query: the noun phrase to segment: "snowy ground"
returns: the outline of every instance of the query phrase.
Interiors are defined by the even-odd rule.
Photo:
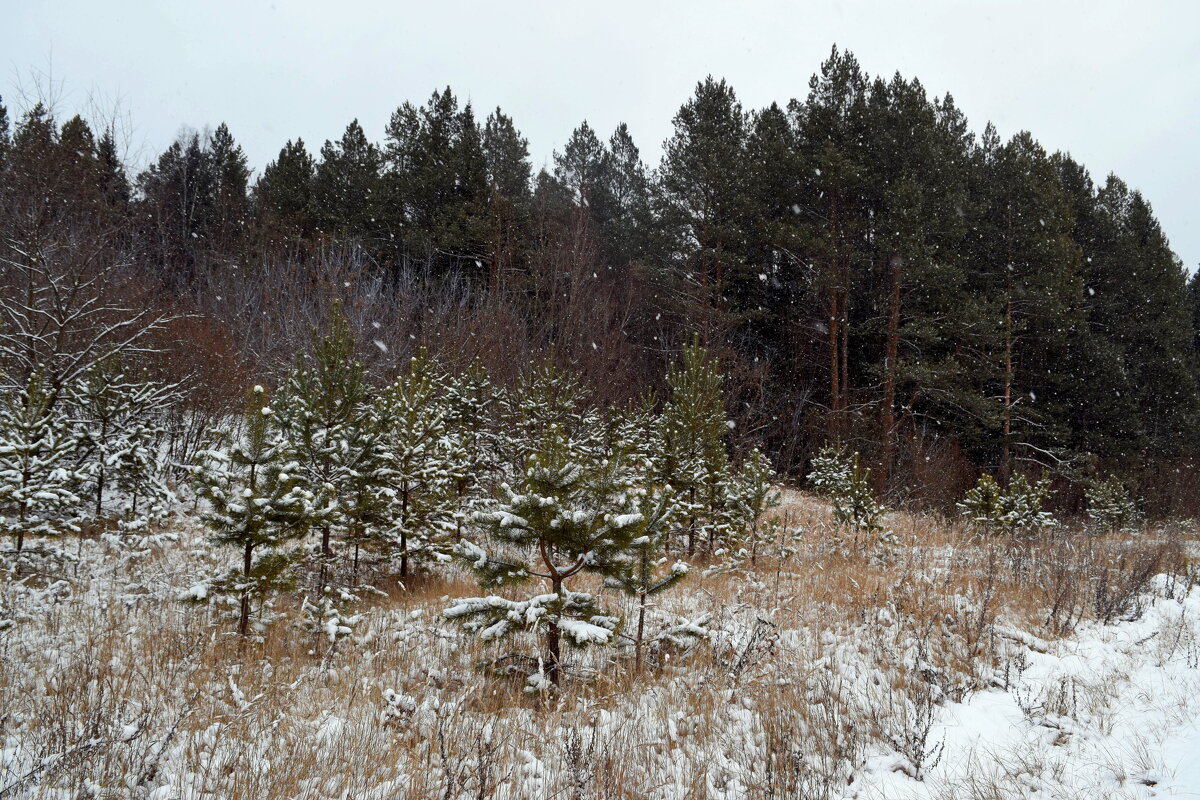
[[[913,780],[907,761],[892,754],[874,756],[855,778],[849,798],[1121,797],[1200,797],[1200,649],[1196,626],[1200,615],[1200,589],[1184,594],[1182,588],[1161,576],[1156,582],[1160,594],[1140,620],[1109,625],[1086,623],[1073,637],[1053,642],[1032,640],[1012,646],[1010,658],[1018,664],[1009,672],[1007,692],[1002,685],[937,709],[926,745],[939,760],[920,781]]]
[[[531,698],[512,680],[483,676],[475,665],[495,653],[441,618],[442,609],[477,590],[463,574],[439,573],[361,607],[351,635],[332,650],[297,626],[294,597],[280,599],[278,619],[260,640],[239,642],[226,611],[184,605],[175,598],[226,558],[184,521],[162,536],[61,542],[68,556],[20,578],[0,569],[0,798],[136,798],[140,800],[478,798],[692,800],[820,799],[1200,797],[1200,589],[1195,568],[1149,538],[1105,542],[1069,536],[1023,549],[984,540],[934,519],[892,515],[902,546],[886,557],[850,548],[832,532],[824,507],[794,496],[785,512],[796,537],[763,548],[757,564],[694,574],[655,609],[653,625],[667,625],[680,615],[712,614],[712,641],[636,677],[627,653],[599,647],[577,658],[564,696]],[[1105,625],[1099,610],[1123,585],[1139,589]],[[1195,548],[1196,530],[1188,528],[1180,545]]]

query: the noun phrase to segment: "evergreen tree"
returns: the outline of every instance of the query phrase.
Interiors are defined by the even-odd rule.
[[[214,182],[213,189],[213,236],[226,248],[235,245],[244,233],[249,211],[248,182],[250,172],[247,159],[240,145],[235,142],[226,124],[222,122],[210,137],[209,144]]]
[[[1131,494],[1119,478],[1110,475],[1106,478],[1092,481],[1086,491],[1088,520],[1100,531],[1111,532],[1131,529],[1141,521],[1143,516]]]
[[[433,94],[427,104],[419,109],[408,102],[394,112],[387,127],[384,154],[388,168],[388,202],[394,223],[404,231],[404,246],[410,257],[440,269],[476,270],[487,255],[485,244],[489,239],[488,206],[490,188],[487,157],[483,137],[469,104],[461,110],[449,87]]]
[[[827,445],[814,457],[809,478],[817,492],[832,503],[836,522],[850,527],[854,533],[857,547],[859,532],[876,537],[881,545],[895,544],[895,536],[884,529],[880,521],[886,509],[875,501],[869,479],[870,470],[863,467],[858,451],[848,455],[841,446]]]
[[[611,213],[611,200],[607,194],[607,183],[605,179],[610,153],[586,120],[572,132],[562,153],[554,152],[554,176],[560,185],[565,188],[579,206],[590,209],[593,215],[603,219]]]
[[[408,371],[387,390],[384,402],[387,424],[386,442],[391,455],[391,481],[394,526],[390,534],[400,559],[400,578],[410,575],[410,564],[419,559],[442,559],[446,557],[447,538],[458,530],[455,516],[457,481],[462,478],[451,458],[456,454],[450,436],[448,407],[439,398],[441,386],[432,364],[422,353],[411,360]]]
[[[1071,237],[1070,207],[1050,159],[1028,133],[1020,133],[1003,146],[989,127],[979,154],[985,204],[974,227],[976,268],[972,289],[989,302],[991,329],[984,347],[991,357],[990,374],[984,373],[985,389],[991,396],[993,436],[999,444],[998,475],[1004,485],[1017,458],[1060,468],[1064,461],[1066,432],[1062,424],[1070,382],[1058,369],[1069,356],[1072,332],[1083,328],[1082,307],[1081,253]]]
[[[365,379],[363,365],[355,357],[355,341],[339,304],[334,306],[325,336],[313,331],[313,352],[311,356],[302,355],[284,383],[278,405],[279,425],[297,461],[295,469],[313,493],[309,513],[311,524],[321,531],[321,589],[323,593],[330,562],[334,556],[333,533],[352,526],[366,525],[366,519],[350,519],[347,515],[352,507],[360,507],[364,515],[370,503],[361,493],[370,489],[360,484],[382,468],[377,463],[377,438],[370,415],[370,391]]]
[[[40,374],[34,374],[24,386],[6,388],[0,395],[0,526],[15,538],[15,549],[19,557],[27,536],[51,536],[78,529],[72,520],[80,501],[75,492],[80,477],[74,468],[73,459],[78,445],[71,424],[60,408],[52,404],[49,390]]]
[[[275,160],[267,164],[256,184],[254,194],[260,213],[268,216],[268,225],[276,225],[285,236],[302,237],[311,235],[313,222],[313,185],[315,170],[315,161],[307,151],[302,138],[293,142],[289,140]]]
[[[654,248],[652,205],[649,178],[639,152],[625,123],[620,123],[609,140],[607,157],[603,165],[604,196],[608,204],[606,217],[600,221],[607,254],[614,265],[623,267],[633,262],[649,258]]]
[[[781,494],[776,488],[778,478],[767,456],[758,448],[754,448],[744,460],[739,470],[727,489],[728,501],[735,527],[740,535],[748,539],[752,566],[756,561],[763,526],[771,526],[763,517],[781,504]]]
[[[443,613],[447,618],[457,620],[488,642],[523,629],[533,630],[544,642],[543,655],[526,688],[533,692],[560,683],[563,664],[561,642],[577,647],[610,643],[622,620],[598,606],[594,595],[570,590],[572,579],[584,573],[617,578],[626,572],[628,553],[643,517],[630,509],[628,475],[617,457],[596,460],[590,447],[568,437],[561,429],[551,424],[512,486],[502,485],[503,495],[494,510],[478,515],[488,534],[490,550],[467,539],[458,544],[454,552],[476,571],[483,589],[541,579],[548,589],[518,601],[495,595],[459,599]]]
[[[673,120],[674,132],[664,145],[664,157],[658,173],[662,221],[673,238],[673,270],[700,294],[701,308],[721,312],[731,309],[735,288],[751,278],[744,269],[746,196],[745,177],[746,116],[730,85],[709,77],[697,85],[694,97],[682,106]]]
[[[116,141],[112,130],[108,129],[102,135],[97,145],[97,155],[100,178],[99,186],[103,197],[109,207],[119,214],[127,214],[132,198],[132,190],[129,180],[117,149]]]
[[[829,420],[828,431],[832,439],[845,437],[851,398],[851,342],[852,300],[857,279],[864,271],[864,229],[869,217],[865,209],[864,163],[868,125],[866,112],[869,80],[852,54],[839,52],[835,45],[819,74],[811,77],[806,103],[792,102],[790,107],[806,172],[807,192],[799,206],[807,221],[811,251],[818,268],[815,277],[823,305],[818,315],[826,341]]]
[[[124,528],[137,528],[165,512],[172,495],[164,480],[158,456],[158,445],[166,434],[163,416],[167,408],[177,400],[176,387],[128,379],[116,357],[97,362],[71,389],[70,399],[77,418],[79,471],[94,499],[92,513],[96,520],[108,518],[104,505],[105,498],[115,490],[122,493],[121,521]]]
[[[1056,522],[1051,514],[1042,510],[1049,493],[1049,479],[1042,478],[1031,484],[1022,472],[1012,477],[1007,488],[985,473],[979,479],[975,487],[968,491],[958,506],[971,522],[978,524],[991,531],[1011,534],[1031,532],[1055,526]]]
[[[258,600],[261,608],[271,593],[292,586],[290,571],[299,551],[285,549],[287,544],[305,535],[311,522],[312,496],[305,486],[299,469],[262,387],[257,386],[248,394],[245,413],[238,431],[222,436],[224,447],[200,452],[192,471],[199,495],[209,503],[201,518],[213,532],[213,542],[237,548],[241,555],[241,567],[219,574],[185,593],[186,598],[203,602],[212,594],[237,596],[239,607],[238,633],[248,633],[252,602]]]
[[[8,153],[11,146],[11,136],[10,125],[7,108],[4,106],[2,96],[0,96],[0,174],[3,174],[7,161]]]
[[[513,270],[523,242],[527,236],[531,206],[531,167],[527,140],[517,130],[512,120],[497,108],[486,120],[483,131],[482,144],[490,187],[489,209],[490,213],[491,272],[490,287],[494,290],[499,288],[506,274]]]
[[[661,480],[675,490],[676,516],[683,526],[689,556],[695,553],[697,540],[707,541],[711,550],[717,538],[730,533],[725,488],[730,471],[725,439],[728,429],[719,367],[698,343],[694,342],[683,350],[681,362],[672,366],[667,375],[669,396],[661,417]]]
[[[382,161],[378,148],[368,140],[357,120],[352,120],[338,142],[327,141],[322,147],[312,182],[313,211],[319,228],[325,233],[364,242],[373,240],[382,230],[381,216],[384,199],[381,178]]]
[[[463,372],[442,377],[441,390],[446,413],[446,460],[455,509],[455,539],[461,539],[464,525],[478,508],[485,477],[496,470],[498,463],[496,451],[497,439],[491,425],[491,418],[500,394],[490,381],[481,363],[477,359]]]

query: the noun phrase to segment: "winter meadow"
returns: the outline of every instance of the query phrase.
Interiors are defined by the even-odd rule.
[[[480,118],[448,88],[397,108],[378,143],[356,120],[313,154],[296,138],[256,174],[228,126],[187,133],[141,165],[126,157],[118,118],[63,114],[52,90],[0,106],[0,698],[0,798],[423,800],[961,799],[1197,797],[1200,777],[1200,277],[1189,277],[1144,197],[1114,174],[1097,183],[1068,153],[1046,151],[1030,133],[974,132],[950,95],[931,99],[917,79],[872,77],[837,47],[795,100],[745,110],[727,81],[706,77],[677,112],[659,165],[647,167],[625,123],[605,140],[585,122],[535,175],[527,140],[499,107]]]

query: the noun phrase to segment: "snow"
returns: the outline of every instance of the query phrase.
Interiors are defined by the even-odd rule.
[[[1005,627],[997,631],[1012,642],[1012,658],[1028,665],[1007,690],[997,687],[939,708],[927,739],[928,748],[943,744],[940,761],[918,781],[903,757],[893,752],[873,755],[848,789],[847,798],[898,800],[973,796],[967,787],[988,786],[995,797],[1200,797],[1200,683],[1196,621],[1200,616],[1200,587],[1186,594],[1176,590],[1169,599],[1158,598],[1141,619],[1107,626],[1095,622],[1082,625],[1076,636],[1052,643]]]

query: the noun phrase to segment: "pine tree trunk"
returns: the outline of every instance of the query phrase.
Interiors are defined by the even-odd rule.
[[[898,350],[901,307],[902,260],[899,255],[894,253],[889,260],[891,282],[889,304],[884,379],[884,394],[881,423],[882,455],[879,469],[877,489],[882,493],[888,490],[896,456],[897,442],[895,416],[895,400],[898,365]]]
[[[248,629],[250,599],[249,588],[245,587],[242,592],[240,601],[239,634],[244,637],[247,633]],[[252,569],[252,556],[253,544],[247,543],[244,547],[243,574],[244,578],[248,579]]]
[[[1010,203],[1007,209],[1006,222],[1008,229],[1008,247],[1006,269],[1005,343],[1003,394],[1002,448],[999,471],[1000,485],[1007,487],[1011,472],[1011,432],[1014,372],[1013,365],[1014,332],[1013,305],[1013,280],[1012,225],[1012,211]]]
[[[831,289],[829,299],[829,318],[828,322],[830,363],[829,367],[830,385],[830,414],[829,435],[831,439],[841,440],[840,421],[840,378],[838,343],[838,327],[840,319],[839,310],[838,293],[836,289]]]
[[[547,653],[549,665],[549,678],[552,684],[557,687],[560,683],[560,638],[561,634],[556,618],[550,621],[546,635]],[[561,596],[562,592],[562,583],[555,573],[552,586],[554,594]]]
[[[401,552],[400,575],[402,579],[408,576],[408,548],[407,544],[408,540],[407,536],[408,518],[409,492],[407,488],[402,491],[401,524]]]
[[[637,630],[635,644],[635,674],[640,675],[642,668],[642,653],[644,633],[644,622],[647,596],[645,592],[639,593],[639,606]]]

